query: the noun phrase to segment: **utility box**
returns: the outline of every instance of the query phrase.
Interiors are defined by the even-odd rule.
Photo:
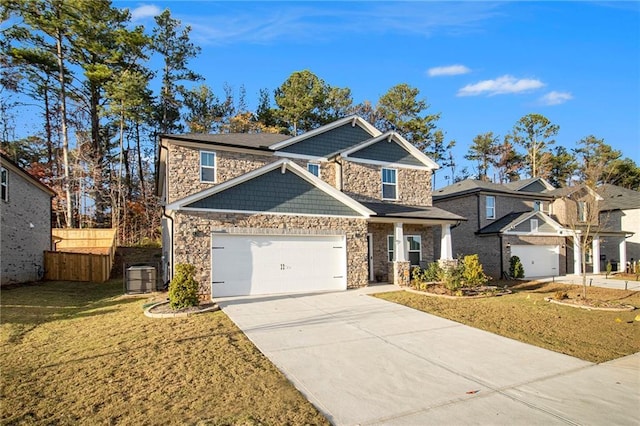
[[[155,267],[149,266],[133,266],[126,269],[126,293],[144,293],[156,291],[157,287],[156,271]]]

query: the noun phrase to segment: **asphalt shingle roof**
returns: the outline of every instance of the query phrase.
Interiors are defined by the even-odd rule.
[[[439,208],[431,206],[412,206],[396,204],[376,202],[361,202],[362,205],[375,212],[376,216],[383,217],[393,217],[411,219],[424,219],[447,220],[466,220],[466,218]]]
[[[640,192],[609,184],[605,184],[598,187],[597,193],[605,199],[601,203],[600,211],[604,211],[621,209],[620,210],[636,209],[640,208]]]
[[[195,142],[216,145],[222,145],[236,147],[270,150],[268,147],[273,144],[289,139],[291,136],[287,135],[270,133],[239,133],[217,134],[191,133],[184,134],[164,135],[163,137],[173,140]]]

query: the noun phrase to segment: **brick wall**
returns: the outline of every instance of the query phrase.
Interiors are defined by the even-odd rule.
[[[267,228],[272,229],[337,231],[346,235],[347,247],[347,287],[352,288],[366,286],[368,282],[367,259],[367,245],[366,241],[367,227],[366,220],[362,219],[266,215],[230,214],[199,212],[176,212],[174,220],[174,264],[183,263],[190,263],[196,266],[196,278],[200,283],[200,292],[204,294],[210,294],[211,270],[211,251],[210,244],[212,231],[227,228]]]
[[[10,168],[7,168],[9,174],[8,179],[8,201],[0,200],[1,236],[1,249],[0,284],[34,281],[38,279],[38,270],[44,271],[44,250],[51,250],[51,200],[50,195]]]

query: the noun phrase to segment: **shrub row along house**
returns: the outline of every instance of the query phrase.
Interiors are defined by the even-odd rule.
[[[556,189],[543,179],[535,178],[502,185],[469,179],[433,192],[430,183],[438,165],[395,132],[383,133],[358,116],[350,116],[295,137],[275,134],[201,134],[165,135],[161,138],[157,189],[163,201],[163,279],[169,281],[177,263],[194,264],[202,297],[332,290],[364,286],[376,280],[408,284],[410,266],[425,266],[430,262],[478,253],[488,275],[501,278],[508,269],[510,256],[520,256],[527,277],[554,276],[582,272],[581,253],[586,248],[588,269],[596,273],[603,271],[607,261],[622,271],[628,257],[625,240],[639,237],[640,193],[632,190],[622,196],[608,187],[600,195],[583,186]]]
[[[395,132],[382,133],[360,117],[350,116],[295,137],[274,134],[166,135],[161,138],[158,174],[158,192],[164,202],[163,227],[163,277],[168,282],[177,263],[195,264],[201,294],[209,296],[264,294],[339,289],[365,286],[372,280],[408,283],[410,266],[453,257],[450,228],[465,220],[463,216],[432,206],[432,174],[439,166]],[[439,252],[434,253],[434,228],[441,236]]]

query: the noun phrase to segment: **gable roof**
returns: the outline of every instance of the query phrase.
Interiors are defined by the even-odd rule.
[[[499,194],[525,196],[532,199],[547,198],[553,198],[549,191],[541,193],[514,189],[518,187],[514,185],[510,187],[506,184],[500,184],[473,179],[465,179],[437,190],[433,191],[433,201],[454,197],[466,195],[481,192],[486,192]],[[533,182],[529,182],[524,185],[525,188]]]
[[[535,192],[539,193],[556,189],[548,181],[543,178],[539,177],[530,178],[506,183],[505,182],[504,186],[511,190],[523,192]]]
[[[25,170],[19,165],[15,162],[10,159],[4,152],[0,151],[0,155],[1,161],[2,166],[12,170],[15,173],[19,174],[29,182],[44,192],[50,195],[50,197],[54,197],[57,194],[45,184]]]
[[[396,132],[390,131],[368,140],[356,146],[341,153],[342,157],[351,161],[382,165],[395,165],[409,167],[417,167],[421,168],[426,167],[431,170],[439,169],[438,164],[416,148],[400,135]]]
[[[379,136],[381,132],[360,117],[355,115],[340,119],[328,124],[281,142],[273,144],[269,148],[276,151],[276,155],[305,158],[313,158],[326,159],[338,153],[373,137]]]
[[[186,134],[169,134],[161,135],[161,138],[187,142],[193,142],[215,146],[221,146],[256,149],[270,151],[269,145],[280,142],[292,138],[288,135],[269,133],[238,133],[216,134],[194,133],[188,133]]]
[[[487,234],[506,233],[516,227],[520,224],[534,217],[534,216],[553,227],[557,233],[562,233],[565,228],[543,212],[539,211],[531,211],[527,212],[514,212],[506,215],[481,229],[476,233],[481,234]]]
[[[608,184],[602,184],[597,190],[598,194],[603,198],[603,202],[600,205],[600,211],[619,210],[623,210],[640,209],[640,192],[624,188],[616,185]]]
[[[569,186],[558,188],[548,192],[548,194],[552,195],[554,198],[558,198],[569,197],[574,194],[580,191],[585,190],[590,194],[597,200],[601,200],[603,199],[600,195],[584,184],[578,184],[580,185]]]
[[[324,182],[288,159],[283,159],[258,169],[167,205],[167,210],[197,210],[273,214],[285,214],[331,216],[367,217],[374,212]]]

